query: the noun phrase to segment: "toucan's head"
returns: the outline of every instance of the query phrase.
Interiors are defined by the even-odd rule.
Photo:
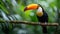
[[[24,8],[24,11],[29,10],[36,10],[37,9],[36,15],[40,17],[43,16],[43,11],[42,7],[38,4],[31,4],[29,5]]]

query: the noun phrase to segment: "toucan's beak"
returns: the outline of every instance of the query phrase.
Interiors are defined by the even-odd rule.
[[[37,13],[36,11],[37,16],[42,16],[43,15],[43,11],[42,6],[41,8],[39,4],[31,4],[27,6],[24,8],[24,11],[31,10],[36,10],[37,8]]]
[[[31,4],[27,6],[24,8],[24,11],[29,10],[33,10],[38,8],[38,4]]]
[[[24,9],[24,13],[27,9],[27,8],[26,6]]]

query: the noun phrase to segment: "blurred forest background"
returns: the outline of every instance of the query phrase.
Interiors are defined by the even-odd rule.
[[[6,21],[12,20],[16,20],[25,21],[34,22],[38,22],[38,21],[35,14],[33,10],[30,11],[30,10],[26,12],[23,11],[26,6],[27,5],[32,3],[41,4],[46,12],[48,13],[49,19],[49,23],[54,23],[55,22],[60,24],[60,20],[59,22],[60,18],[60,7],[59,3],[60,5],[60,0],[0,0],[0,20],[8,20]],[[9,34],[43,34],[42,31],[42,30],[41,26],[37,25],[36,26],[32,25],[22,24],[14,24],[7,22],[4,23],[0,22],[0,34],[5,34],[6,28],[8,30]],[[60,34],[60,26],[57,27],[57,31],[56,28],[56,26],[49,26],[47,27],[48,29],[48,34],[56,34],[54,33]]]

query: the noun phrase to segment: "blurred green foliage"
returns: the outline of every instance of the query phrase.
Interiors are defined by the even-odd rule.
[[[34,22],[38,22],[38,20],[35,13],[36,10],[29,10],[25,12],[24,11],[25,6],[32,3],[41,4],[46,12],[48,13],[49,18],[48,22],[49,21],[50,23],[57,22],[58,16],[57,12],[58,14],[57,9],[58,11],[57,7],[60,8],[60,4],[59,6],[60,1],[58,0],[0,0],[0,20],[14,20],[27,21]],[[26,31],[26,34],[44,34],[42,33],[42,29],[41,26],[37,26],[24,24],[9,24],[11,23],[6,24],[7,22],[5,24],[1,24],[0,28],[1,27],[0,29],[7,27],[9,30],[10,34],[15,34],[19,34],[19,32],[24,32]],[[56,27],[52,26],[48,26],[47,29],[48,27],[48,34],[54,34],[56,30]],[[0,33],[3,34],[4,34],[2,30],[0,30]],[[2,27],[2,25],[3,25],[3,26]],[[20,30],[21,30],[22,31],[20,31]],[[15,33],[13,33],[13,32],[14,32]],[[29,33],[27,33],[27,32],[28,32]]]

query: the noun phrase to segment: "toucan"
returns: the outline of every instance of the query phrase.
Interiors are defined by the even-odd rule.
[[[47,23],[48,21],[48,13],[47,15],[46,11],[44,11],[43,7],[39,4],[31,4],[27,5],[24,9],[24,12],[28,10],[37,10],[35,14],[36,14],[37,18],[40,23]],[[47,26],[42,26],[42,30],[44,34],[47,34]]]

